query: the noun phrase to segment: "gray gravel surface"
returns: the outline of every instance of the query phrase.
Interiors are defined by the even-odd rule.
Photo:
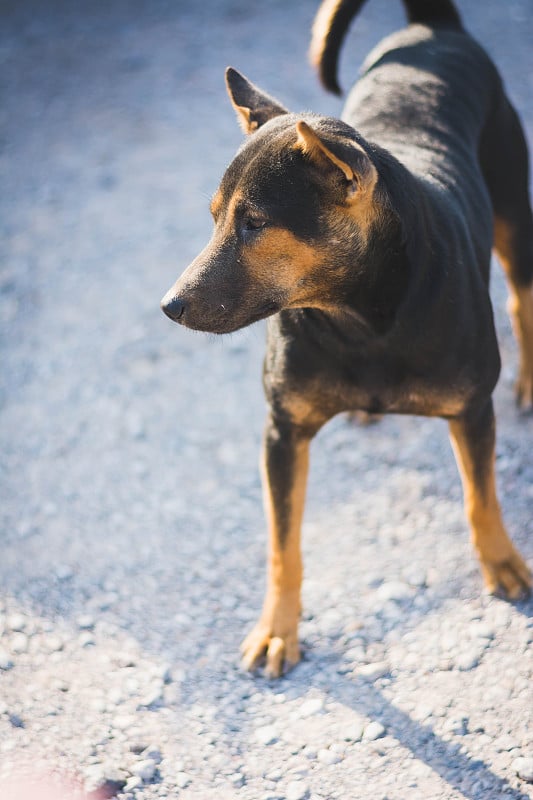
[[[442,421],[392,417],[364,429],[338,417],[315,440],[304,529],[304,662],[278,683],[247,675],[238,666],[238,645],[259,612],[264,585],[265,537],[257,463],[264,409],[260,380],[264,333],[262,324],[223,339],[192,333],[175,327],[159,312],[159,299],[210,235],[208,199],[242,138],[223,87],[223,69],[231,63],[291,107],[338,114],[341,102],[322,93],[306,61],[314,2],[225,2],[6,0],[0,6],[0,187],[1,462],[0,651],[0,786],[29,770],[63,770],[91,790],[130,800],[160,798],[492,800],[533,798],[532,602],[514,605],[484,596],[462,511],[460,485]],[[508,527],[522,552],[533,562],[533,423],[513,408],[512,384],[518,358],[505,311],[505,288],[498,269],[492,283],[504,364],[497,395],[499,484]],[[460,1],[464,19],[497,60],[533,143],[533,17],[530,0]],[[348,87],[369,47],[403,20],[400,2],[369,0],[343,51],[342,82]],[[11,800],[14,791],[3,788],[0,800]]]

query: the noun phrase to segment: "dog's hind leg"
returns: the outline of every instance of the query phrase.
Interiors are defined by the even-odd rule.
[[[300,545],[300,531],[303,512],[308,469],[310,437],[288,422],[279,423],[272,416],[267,423],[264,440],[262,472],[265,507],[269,529],[269,559],[267,581],[267,590],[260,619],[241,646],[244,667],[254,669],[264,658],[267,677],[278,677],[283,671],[284,666],[288,668],[299,662],[298,627],[300,612],[300,596],[302,576],[302,563]]]
[[[529,212],[529,220],[520,221],[518,217],[511,221],[503,216],[495,216],[495,250],[507,276],[509,288],[508,309],[519,346],[520,354],[519,370],[516,385],[516,399],[518,406],[524,410],[533,410],[533,277],[527,281],[528,273],[533,271],[533,223]]]
[[[482,137],[480,151],[481,166],[489,189],[494,211],[494,248],[506,274],[509,288],[509,300],[508,307],[520,351],[520,363],[516,391],[517,404],[524,409],[533,409],[533,217],[528,192],[529,170],[527,145],[518,116],[502,92],[499,96],[497,112],[490,118]]]
[[[449,422],[451,440],[462,480],[466,513],[470,524],[473,544],[478,555],[486,587],[492,593],[501,593],[513,600],[528,594],[531,584],[531,575],[524,561],[513,545],[505,529],[496,492],[494,463],[495,437],[495,424],[492,402],[489,398],[484,404]]]

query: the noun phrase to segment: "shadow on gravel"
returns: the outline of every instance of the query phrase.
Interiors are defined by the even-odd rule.
[[[528,800],[528,796],[513,788],[508,782],[494,774],[483,761],[471,758],[460,751],[460,745],[445,741],[436,734],[431,727],[415,721],[407,714],[392,705],[379,690],[362,681],[358,681],[345,686],[345,691],[332,690],[332,696],[339,701],[350,706],[358,713],[376,718],[376,709],[380,708],[379,719],[386,726],[388,734],[396,739],[402,745],[411,751],[415,758],[423,762],[435,772],[453,788],[461,792],[464,797],[476,800],[481,796],[479,784],[483,785],[484,797],[499,798],[504,796],[516,800]],[[357,699],[346,702],[349,694],[356,695]]]

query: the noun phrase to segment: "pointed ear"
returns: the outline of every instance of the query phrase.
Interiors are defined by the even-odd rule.
[[[231,102],[237,113],[239,122],[245,133],[250,134],[256,130],[269,120],[277,116],[288,113],[286,109],[275,100],[256,87],[237,71],[230,67],[226,69],[225,77],[227,89]]]
[[[337,155],[325,144],[317,133],[305,121],[299,121],[296,126],[298,136],[295,147],[299,149],[312,161],[324,171],[331,170],[341,172],[348,183],[347,190],[347,201],[355,199],[359,194],[373,188],[377,180],[377,171],[365,151],[356,142],[352,142],[348,145],[342,144],[344,153],[342,158]]]

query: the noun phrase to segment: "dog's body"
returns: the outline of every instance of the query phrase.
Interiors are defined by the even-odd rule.
[[[528,195],[528,156],[522,130],[491,60],[463,29],[454,6],[447,0],[404,0],[412,25],[383,41],[366,61],[363,75],[349,95],[342,121],[308,114],[293,115],[233,70],[227,70],[228,91],[249,138],[229,167],[211,205],[216,224],[213,239],[164,298],[162,307],[171,318],[196,329],[225,333],[269,316],[264,383],[270,411],[265,434],[264,489],[270,528],[269,583],[261,620],[244,643],[244,662],[252,668],[266,652],[267,673],[274,675],[298,660],[297,630],[302,570],[299,541],[310,440],[328,419],[344,410],[446,417],[464,486],[466,510],[487,587],[516,598],[529,587],[529,571],[506,534],[496,496],[494,476],[494,422],[491,395],[501,369],[487,285],[493,244],[507,273],[521,360],[516,394],[521,406],[533,405],[533,224]],[[335,0],[322,6],[314,30],[313,51],[325,85],[336,90],[335,65],[344,33],[362,0]]]

